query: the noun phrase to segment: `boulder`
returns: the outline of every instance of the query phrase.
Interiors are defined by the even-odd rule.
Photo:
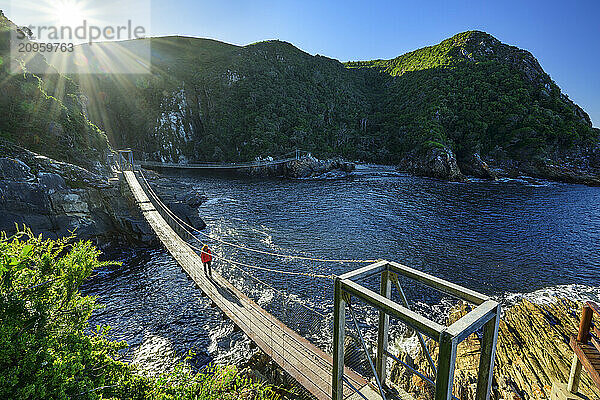
[[[46,214],[51,208],[50,200],[46,192],[39,184],[22,181],[4,181],[0,180],[0,209],[12,212],[24,212],[30,214]]]
[[[39,172],[37,178],[38,176],[38,181],[41,187],[43,187],[49,194],[53,194],[54,192],[66,189],[67,187],[66,183],[63,177],[58,174],[54,173],[43,172]]]
[[[31,173],[31,169],[28,165],[21,161],[17,159],[2,157],[0,160],[0,180],[4,180],[16,182],[31,182],[35,180],[35,176]]]
[[[478,153],[475,153],[463,159],[458,162],[460,169],[464,174],[484,179],[496,180],[498,178],[494,172],[493,173],[487,163],[483,161]]]
[[[203,220],[199,217],[197,209],[189,206],[188,204],[181,202],[167,202],[166,204],[169,209],[176,215],[184,221],[195,228],[199,230],[204,229],[206,225]]]
[[[421,176],[426,176],[445,180],[463,182],[465,178],[458,166],[457,160],[455,154],[449,149],[445,147],[432,147],[427,149],[412,153],[406,156],[398,165],[398,169],[404,171]]]
[[[89,208],[87,203],[83,201],[79,193],[75,193],[72,191],[65,193],[57,193],[50,196],[51,197],[53,206],[56,211],[64,213],[68,215],[83,215],[89,213]]]
[[[190,191],[186,196],[185,203],[190,207],[197,208],[201,206],[202,204],[208,200],[207,196],[205,194],[197,192],[198,191]]]

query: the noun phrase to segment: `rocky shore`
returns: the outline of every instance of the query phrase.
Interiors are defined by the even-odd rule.
[[[570,335],[577,334],[581,304],[567,299],[561,299],[545,304],[535,304],[523,298],[505,311],[500,323],[493,387],[492,400],[536,400],[549,399],[553,383],[567,383],[573,354],[568,344]],[[462,400],[471,400],[475,399],[479,353],[479,338],[474,334],[458,346],[454,387],[454,394]],[[415,399],[431,399],[433,390],[419,378],[411,374],[397,362],[391,370],[391,380],[401,388],[414,395]],[[430,376],[434,376],[423,354],[420,350],[414,358],[404,353],[401,358],[410,365]],[[584,371],[579,391],[590,399],[600,399],[600,392],[593,384]],[[454,309],[449,318],[449,323],[454,322],[468,311],[468,307],[464,304]],[[437,359],[437,345],[429,343],[432,358]]]
[[[11,233],[16,231],[16,224],[29,226],[35,234],[41,234],[47,238],[54,238],[68,236],[72,233],[79,239],[93,239],[100,247],[116,241],[137,244],[155,244],[155,239],[153,233],[127,194],[127,190],[107,167],[98,162],[88,169],[57,161],[9,144],[0,143],[0,231]],[[172,201],[172,210],[199,229],[204,228],[204,223],[197,215],[197,202],[202,200],[190,197],[185,201]]]
[[[337,158],[325,160],[320,160],[310,155],[306,155],[298,159],[279,164],[256,167],[249,170],[248,173],[250,176],[261,177],[276,177],[299,178],[321,178],[342,177],[346,176],[354,170],[355,166],[353,163],[346,161],[341,158]]]
[[[525,176],[567,183],[582,184],[593,186],[600,186],[600,147],[591,149],[580,150],[567,154],[555,155],[551,158],[519,161],[507,158],[501,154],[494,156],[483,156],[477,153],[460,158],[451,150],[445,147],[434,147],[424,152],[412,153],[405,157],[398,165],[397,169],[419,176],[425,176],[449,181],[464,182],[470,177],[493,180],[503,177],[515,178]]]

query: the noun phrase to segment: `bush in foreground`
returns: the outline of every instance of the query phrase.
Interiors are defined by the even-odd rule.
[[[80,295],[79,288],[95,269],[112,264],[97,260],[100,253],[90,242],[74,241],[74,237],[56,240],[44,240],[25,229],[12,237],[0,232],[0,398],[21,399],[262,399],[278,398],[271,388],[251,381],[241,376],[235,367],[212,367],[201,373],[193,373],[181,363],[173,372],[155,377],[137,375],[134,366],[120,360],[120,351],[128,346],[125,342],[109,341],[106,336],[108,329],[99,327],[93,334],[85,334],[91,312],[98,307],[93,297]]]

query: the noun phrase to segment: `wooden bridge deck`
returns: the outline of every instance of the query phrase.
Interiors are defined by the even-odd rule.
[[[145,218],[168,251],[202,291],[220,308],[231,321],[247,334],[254,343],[292,377],[318,399],[331,399],[332,357],[315,346],[262,308],[214,271],[211,279],[206,278],[200,258],[188,244],[173,230],[155,207],[143,189],[133,171],[124,171],[123,175],[133,195]],[[379,393],[362,377],[346,367],[345,375],[352,385],[359,390],[360,394],[351,389],[348,385],[344,385],[344,398],[353,400],[358,399],[381,399]]]

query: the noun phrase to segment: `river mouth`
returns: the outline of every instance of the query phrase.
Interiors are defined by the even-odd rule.
[[[184,196],[191,191],[205,194],[208,200],[198,207],[199,216],[208,224],[199,239],[209,243],[215,253],[246,264],[309,274],[340,274],[361,265],[275,257],[267,253],[336,259],[385,259],[397,261],[510,303],[522,293],[532,293],[531,298],[549,298],[555,294],[587,293],[596,297],[600,283],[600,188],[527,179],[507,179],[496,182],[453,183],[399,174],[392,167],[361,165],[350,176],[300,180],[181,176],[162,176],[151,183],[160,196]],[[211,361],[236,363],[252,352],[249,341],[204,298],[168,254],[163,249],[142,248],[138,249],[115,249],[105,256],[122,261],[124,265],[97,271],[83,289],[84,293],[96,295],[105,308],[94,313],[90,324],[112,325],[114,338],[127,340],[132,349],[151,352],[153,347],[170,348],[177,357],[183,357],[189,349],[195,351],[194,363],[201,367]],[[299,328],[305,334],[314,333],[314,341],[327,348],[327,318],[316,325],[312,321],[331,314],[333,289],[330,280],[275,274],[231,265],[216,260],[215,267],[269,311],[283,319],[296,312]],[[444,310],[452,304],[448,299],[405,281],[404,288],[414,308],[441,322]],[[358,307],[365,331],[375,322],[376,314],[366,307]],[[265,252],[259,253],[226,244],[222,241]],[[375,280],[363,284],[376,288]]]

